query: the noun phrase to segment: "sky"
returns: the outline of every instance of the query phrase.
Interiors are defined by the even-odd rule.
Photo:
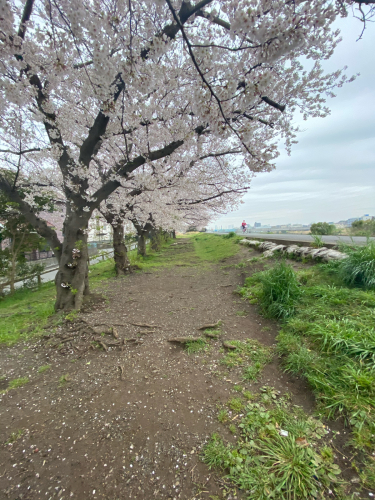
[[[245,196],[239,210],[232,212],[213,221],[209,226],[240,226],[243,219],[252,226],[255,221],[263,224],[308,223],[321,221],[334,222],[366,214],[375,215],[375,23],[370,23],[361,40],[357,41],[361,31],[361,23],[349,14],[349,18],[337,20],[336,25],[341,31],[343,39],[330,60],[324,62],[323,66],[329,72],[348,66],[346,73],[349,77],[354,74],[361,73],[356,80],[335,91],[336,97],[327,101],[332,113],[326,118],[313,118],[303,121],[299,114],[295,116],[295,123],[300,125],[303,131],[297,135],[298,144],[294,145],[291,156],[287,155],[284,148],[280,148],[281,153],[276,162],[276,169],[271,172],[258,174],[252,181],[250,190]]]

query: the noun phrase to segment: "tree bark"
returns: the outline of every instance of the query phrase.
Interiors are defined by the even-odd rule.
[[[172,232],[172,238],[175,239],[176,239],[176,232],[174,229]]]
[[[114,256],[116,275],[119,276],[126,274],[130,271],[130,264],[127,252],[127,248],[124,242],[124,227],[121,223],[116,225],[112,225],[113,231],[113,240]]]
[[[70,310],[74,309],[79,310],[82,305],[84,295],[88,294],[89,290],[88,283],[88,259],[87,236],[88,218],[86,214],[82,215],[75,213],[69,213],[64,224],[64,238],[58,272],[55,279],[57,297],[56,295],[55,310]]]
[[[145,257],[146,255],[146,237],[143,231],[139,233],[138,234],[137,253],[142,256]]]
[[[159,251],[160,249],[160,230],[158,229],[152,229],[150,238],[151,240],[151,249],[154,251]]]

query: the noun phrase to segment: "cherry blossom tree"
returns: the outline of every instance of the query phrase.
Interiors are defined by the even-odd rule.
[[[183,173],[195,162],[206,162],[213,158],[236,158],[237,165],[245,166],[252,172],[272,170],[277,153],[277,143],[281,137],[289,150],[295,139],[292,117],[297,108],[306,116],[326,116],[329,111],[324,102],[346,79],[339,70],[331,74],[324,74],[319,61],[329,58],[339,40],[339,33],[330,28],[333,22],[351,2],[336,2],[332,0],[202,0],[195,2],[176,0],[45,0],[27,0],[21,9],[18,1],[10,0],[0,3],[0,100],[2,140],[0,149],[4,160],[14,170],[16,182],[11,183],[0,174],[0,188],[19,206],[28,222],[51,243],[59,260],[56,309],[79,308],[88,289],[87,258],[87,227],[90,216],[116,189],[126,186],[133,177],[161,173],[169,162]],[[24,171],[33,180],[34,194],[51,184],[58,185],[67,201],[63,243],[36,212],[32,192],[26,196],[18,185]],[[310,71],[302,69],[301,56],[313,60]],[[193,198],[187,192],[181,199]]]

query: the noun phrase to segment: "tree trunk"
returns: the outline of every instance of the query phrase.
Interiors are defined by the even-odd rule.
[[[84,216],[73,213],[68,215],[64,224],[64,239],[58,273],[55,278],[56,290],[57,295],[55,305],[55,310],[70,310],[75,309],[79,310],[82,305],[84,295],[88,294],[88,259],[87,236],[88,218],[86,214]]]
[[[152,229],[150,232],[150,246],[152,251],[157,251],[158,249],[157,235],[157,231],[156,229]]]
[[[124,242],[124,227],[122,224],[112,225],[113,231],[113,242],[114,256],[116,275],[118,276],[126,274],[130,269],[130,264],[127,253],[127,248]]]
[[[145,257],[146,255],[146,238],[144,233],[143,231],[139,234],[138,232],[138,234],[137,253],[142,256]]]
[[[176,232],[174,229],[172,232],[172,238],[175,239],[176,239]]]

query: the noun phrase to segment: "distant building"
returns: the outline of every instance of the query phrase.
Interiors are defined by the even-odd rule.
[[[259,222],[255,222],[254,225],[255,228],[260,227],[263,225]]]

